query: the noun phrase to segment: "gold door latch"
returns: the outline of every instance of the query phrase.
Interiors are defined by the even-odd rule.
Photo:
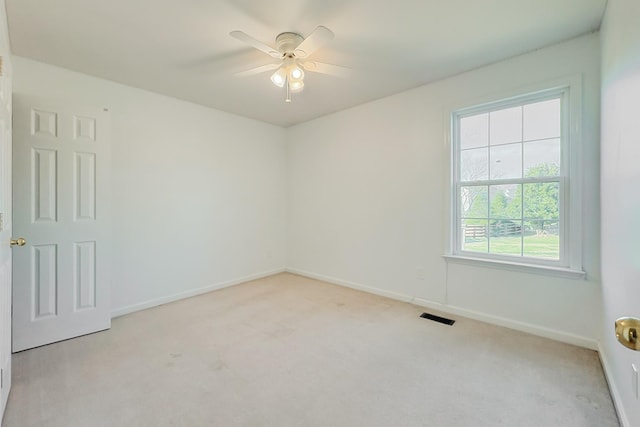
[[[633,350],[640,351],[640,341],[639,337],[640,329],[640,319],[627,317],[629,318],[620,318],[615,321],[615,327],[616,337],[622,345]]]
[[[25,246],[27,242],[25,241],[27,240],[21,237],[19,238],[10,240],[10,245],[13,246]]]

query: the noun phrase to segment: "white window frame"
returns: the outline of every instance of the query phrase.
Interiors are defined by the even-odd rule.
[[[474,105],[450,109],[448,116],[450,153],[450,178],[449,229],[448,250],[445,256],[447,261],[496,267],[573,278],[585,278],[581,262],[582,249],[581,198],[580,116],[581,112],[581,78],[577,76],[544,87],[530,88],[508,96],[485,100]],[[561,161],[559,178],[526,178],[517,182],[558,182],[560,194],[560,216],[559,220],[560,238],[560,260],[551,260],[520,256],[513,256],[467,251],[462,250],[461,206],[459,201],[460,171],[459,122],[464,117],[494,111],[525,103],[542,101],[556,98],[561,98]],[[495,183],[497,181],[488,179],[477,184]],[[509,180],[497,180],[502,184]]]

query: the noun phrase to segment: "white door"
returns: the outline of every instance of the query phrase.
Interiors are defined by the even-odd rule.
[[[11,68],[6,55],[1,55],[0,60],[4,65],[0,71],[0,421],[4,412],[11,385],[11,257],[10,241],[12,237],[11,210],[11,114],[10,110],[11,102],[11,79],[10,72]]]
[[[109,113],[107,109],[79,107],[66,100],[47,100],[15,94],[13,108],[14,117],[13,130],[13,235],[26,238],[26,245],[13,250],[13,353],[22,350],[110,328],[110,216],[109,212],[110,130]]]

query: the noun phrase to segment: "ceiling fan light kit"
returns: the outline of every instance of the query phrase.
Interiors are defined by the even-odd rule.
[[[298,63],[298,61],[294,56],[289,56],[284,59],[282,64],[271,77],[271,80],[276,86],[281,88],[286,86],[286,95],[285,102],[291,102],[291,93],[300,92],[304,87],[304,72]]]
[[[280,88],[285,88],[285,102],[291,102],[291,93],[301,92],[304,87],[305,70],[313,72],[338,75],[343,74],[346,68],[333,65],[307,61],[302,63],[300,60],[308,57],[334,37],[333,33],[327,27],[319,26],[306,38],[294,32],[283,32],[276,37],[276,50],[241,31],[232,31],[230,35],[273,57],[281,60],[280,64],[269,64],[241,72],[236,75],[245,76],[259,73],[277,68],[271,76],[272,83]]]

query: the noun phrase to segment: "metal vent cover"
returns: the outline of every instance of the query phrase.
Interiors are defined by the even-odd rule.
[[[453,325],[455,322],[455,320],[450,319],[442,317],[428,313],[425,312],[420,315],[420,318],[423,318],[448,325]]]

